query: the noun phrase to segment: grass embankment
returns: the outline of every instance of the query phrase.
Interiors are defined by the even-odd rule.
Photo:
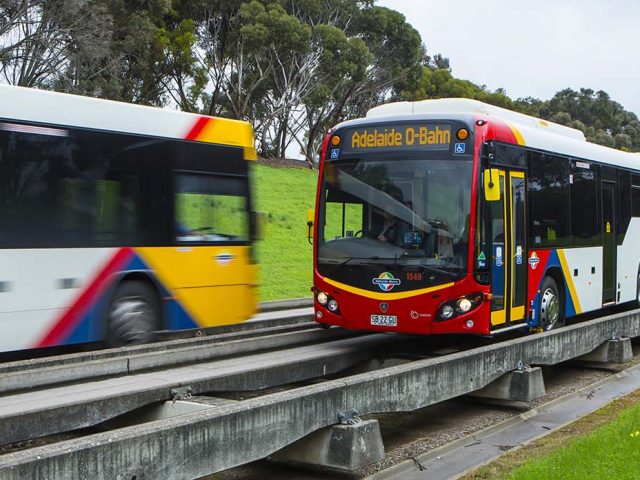
[[[514,451],[464,477],[465,480],[495,479],[526,480],[553,479],[572,480],[600,479],[633,480],[640,478],[640,391],[623,398],[529,445]]]
[[[306,297],[311,297],[310,288],[312,284],[312,248],[307,239],[306,210],[315,208],[317,172],[306,168],[297,168],[275,167],[257,163],[254,170],[255,203],[254,209],[265,213],[266,219],[264,238],[258,245],[258,258],[260,265],[260,276],[259,301]]]

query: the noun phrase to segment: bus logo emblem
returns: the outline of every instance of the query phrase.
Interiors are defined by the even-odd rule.
[[[228,265],[235,259],[235,255],[228,253],[220,253],[215,257],[218,264],[224,266]]]
[[[387,272],[383,272],[376,278],[372,280],[373,284],[378,286],[382,291],[387,292],[391,291],[394,287],[401,284],[401,280],[393,277],[391,273]]]
[[[540,260],[538,257],[536,252],[532,252],[531,256],[528,261],[529,265],[534,271],[537,267],[540,261]]]

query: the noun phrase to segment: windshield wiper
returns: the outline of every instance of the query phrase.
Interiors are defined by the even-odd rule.
[[[338,263],[331,263],[327,262],[327,264],[333,266],[331,273],[334,273],[340,270],[344,267],[350,263],[355,260],[360,260],[359,265],[376,265],[375,261],[382,259],[379,257],[350,257],[343,261]]]
[[[395,265],[399,264],[398,259],[403,257],[396,256],[394,257],[381,257],[376,256],[372,257],[351,257],[339,263],[327,263],[327,264],[335,267],[330,273],[334,273],[338,271],[355,260],[359,260],[359,265],[372,265],[374,266],[379,265],[378,261],[393,261]],[[416,265],[416,267],[424,271],[446,276],[453,279],[458,279],[459,274],[434,267],[423,265]]]

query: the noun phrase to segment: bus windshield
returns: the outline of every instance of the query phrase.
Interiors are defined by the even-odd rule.
[[[472,160],[439,158],[407,159],[386,157],[382,159],[373,158],[347,159],[325,163],[321,198],[318,240],[318,265],[321,271],[325,267],[339,265],[369,265],[373,263],[420,266],[455,276],[466,271],[467,262]]]

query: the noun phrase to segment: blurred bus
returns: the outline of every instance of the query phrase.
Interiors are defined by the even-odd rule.
[[[248,162],[256,159],[251,125],[244,122],[19,87],[0,86],[0,351],[4,351],[106,340],[111,346],[148,341],[155,331],[206,327],[244,321],[253,315],[256,309],[256,267],[252,250],[254,232]]]

